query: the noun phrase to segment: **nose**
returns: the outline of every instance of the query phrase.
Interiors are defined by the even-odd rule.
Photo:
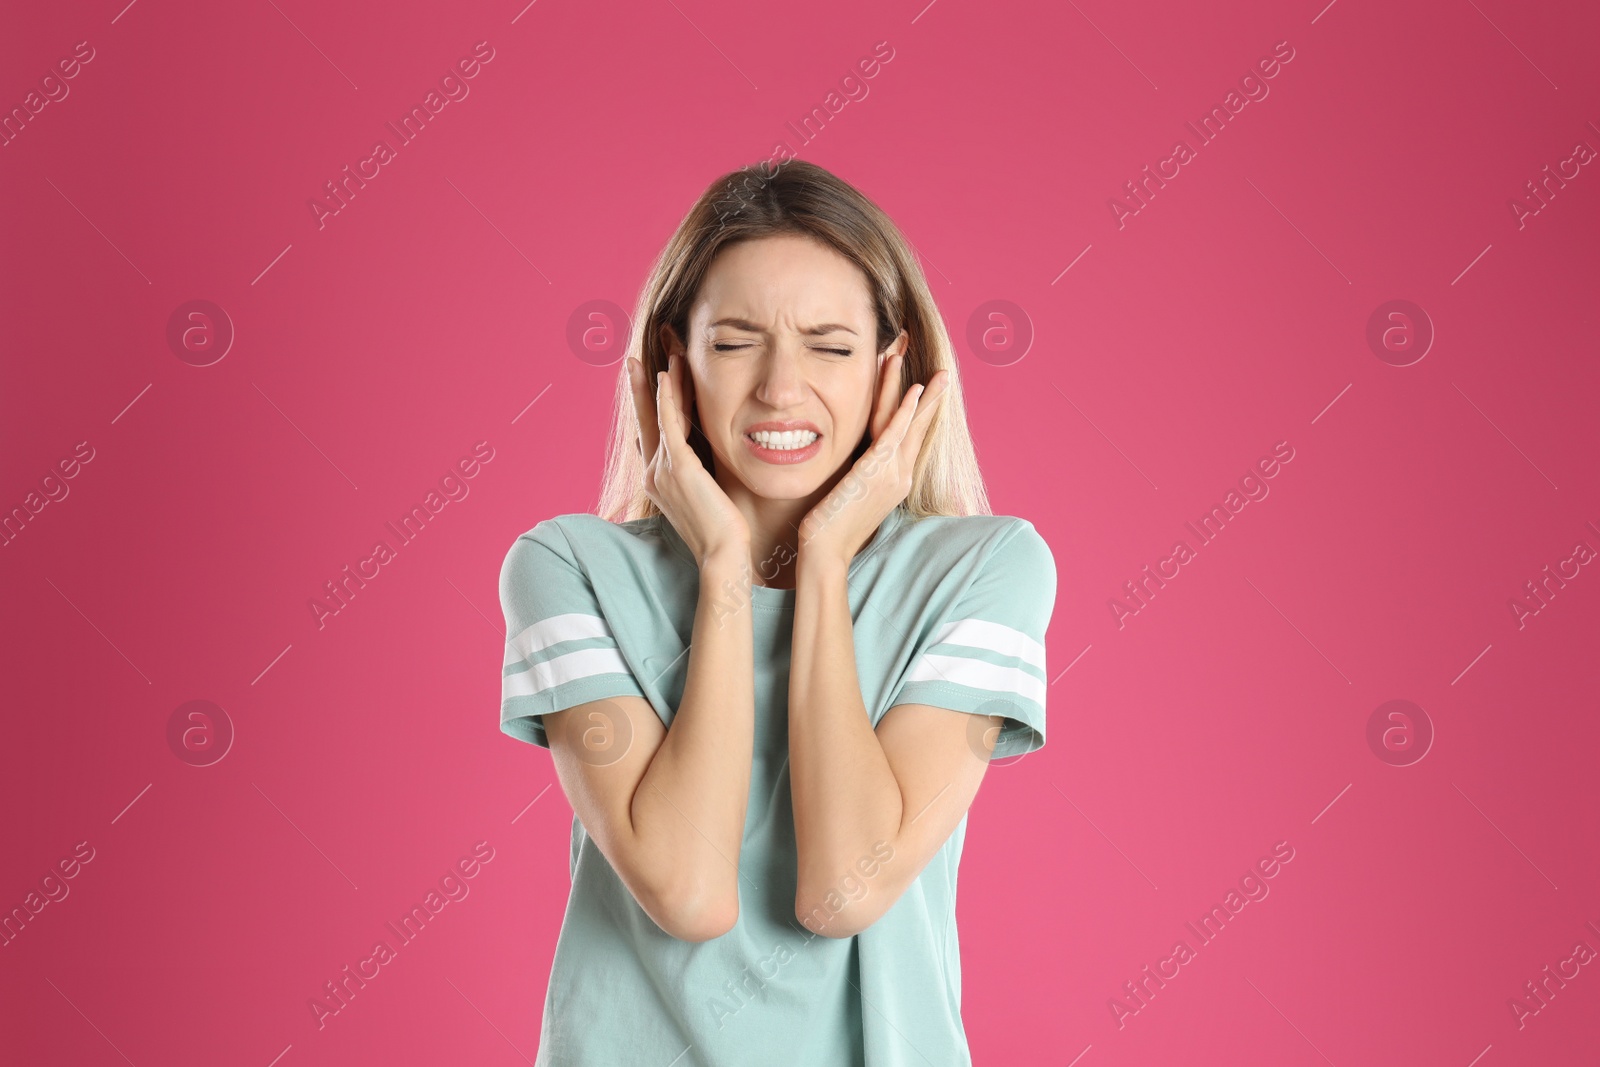
[[[756,395],[768,407],[781,410],[796,407],[804,399],[805,389],[800,344],[795,341],[784,338],[770,348],[761,368]]]

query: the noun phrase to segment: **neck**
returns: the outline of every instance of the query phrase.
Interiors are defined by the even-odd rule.
[[[805,498],[777,499],[762,497],[752,492],[740,482],[721,486],[745,519],[751,538],[751,580],[753,584],[776,588],[794,588],[796,567],[800,545],[800,526],[805,516],[829,493],[838,479],[836,475]]]

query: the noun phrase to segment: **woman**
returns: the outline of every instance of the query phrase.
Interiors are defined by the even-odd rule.
[[[962,1020],[954,889],[968,811],[991,757],[1023,755],[1044,745],[1045,632],[1053,607],[1056,571],[1048,546],[1027,520],[990,514],[965,421],[953,351],[921,271],[894,223],[855,189],[813,163],[789,161],[773,170],[746,168],[711,186],[681,223],[643,288],[618,393],[600,511],[543,520],[511,545],[499,579],[508,635],[500,726],[508,735],[549,747],[572,809],[571,886],[544,1007],[539,1067],[970,1064]]]

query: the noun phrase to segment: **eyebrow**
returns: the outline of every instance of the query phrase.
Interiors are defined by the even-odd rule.
[[[766,329],[755,323],[735,317],[726,317],[710,323],[708,328],[714,328],[718,326],[729,326],[751,332],[764,333]],[[805,335],[820,335],[837,332],[843,332],[855,335],[856,331],[845,325],[834,323],[825,323],[806,328],[799,331]]]

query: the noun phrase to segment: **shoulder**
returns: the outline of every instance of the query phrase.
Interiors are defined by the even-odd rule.
[[[964,558],[993,565],[999,563],[1024,572],[1037,573],[1042,570],[1054,575],[1054,559],[1048,544],[1030,520],[1017,516],[997,515],[946,516],[936,515],[906,521],[899,531],[905,549],[919,558]]]
[[[615,583],[647,574],[662,575],[675,574],[685,566],[693,567],[692,556],[667,532],[671,527],[655,516],[618,523],[591,513],[574,513],[552,516],[517,536],[507,550],[503,564],[505,574],[530,580],[551,572],[578,572],[595,582]]]
[[[508,551],[513,553],[519,551],[519,547],[530,542],[552,550],[571,560],[584,551],[638,539],[645,534],[650,525],[650,520],[640,519],[618,524],[591,513],[570,513],[547,518],[516,537]]]

